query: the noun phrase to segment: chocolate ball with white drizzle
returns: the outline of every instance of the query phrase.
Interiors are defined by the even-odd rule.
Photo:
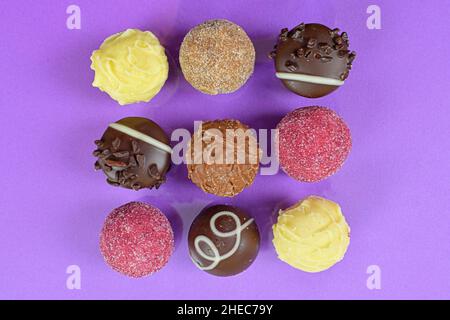
[[[128,117],[110,124],[100,140],[95,141],[97,148],[92,154],[98,158],[95,164],[95,169],[103,171],[107,177],[106,181],[111,185],[137,190],[144,188],[158,188],[166,179],[166,174],[170,167],[172,150],[169,144],[169,138],[160,126],[154,122],[148,119],[139,117]]]
[[[332,92],[344,84],[352,67],[352,64],[356,56],[355,52],[349,50],[349,40],[346,32],[341,33],[339,29],[331,29],[323,25],[314,23],[310,24],[302,23],[291,30],[286,28],[281,30],[277,43],[269,56],[275,60],[276,75],[289,90],[304,97],[312,98],[316,98],[324,96]]]
[[[225,205],[216,205],[203,209],[193,222],[190,228],[188,238],[188,243],[190,255],[195,265],[200,269],[208,273],[218,276],[231,276],[240,273],[249,267],[255,259],[259,251],[260,239],[258,228],[253,218],[237,207]]]

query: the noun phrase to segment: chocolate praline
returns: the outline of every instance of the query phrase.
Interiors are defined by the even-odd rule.
[[[200,128],[195,131],[189,143],[186,158],[189,179],[205,192],[223,197],[233,197],[240,193],[254,182],[259,168],[259,160],[261,157],[261,150],[259,149],[255,133],[250,127],[237,120],[227,119],[203,122]],[[232,149],[227,150],[231,144]]]
[[[171,149],[169,145],[169,139],[164,131],[154,122],[148,119],[139,117],[128,117],[111,124],[108,126],[101,139],[95,141],[97,148],[92,154],[98,158],[95,164],[95,169],[103,171],[107,177],[107,182],[111,185],[137,190],[144,188],[158,188],[166,179],[166,174],[170,167],[171,157]]]
[[[216,205],[203,209],[193,222],[189,230],[188,241],[190,255],[195,265],[202,270],[208,273],[218,276],[231,276],[240,273],[249,267],[255,259],[258,253],[260,242],[260,238],[258,229],[254,219],[237,207],[225,205]]]
[[[352,64],[356,56],[355,52],[349,50],[349,41],[347,32],[342,32],[338,29],[331,29],[323,25],[314,23],[310,24],[302,23],[291,30],[285,28],[281,30],[278,41],[270,55],[275,61],[276,75],[290,91],[302,96],[312,98],[322,97],[332,92],[344,84],[352,67]]]

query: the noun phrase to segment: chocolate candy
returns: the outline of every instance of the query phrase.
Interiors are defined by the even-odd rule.
[[[202,125],[194,134],[189,144],[187,164],[188,174],[189,179],[205,192],[225,197],[232,197],[238,194],[253,183],[259,168],[260,149],[258,147],[257,141],[253,131],[246,125],[237,120],[224,119],[226,120],[205,121]]]
[[[181,44],[179,58],[181,69],[186,80],[196,89],[203,93],[213,95],[230,93],[237,90],[244,85],[253,72],[255,61],[255,49],[249,37],[241,27],[229,21],[221,19],[222,20],[210,20],[198,25],[189,31]]]
[[[325,96],[343,85],[348,76],[357,53],[348,51],[349,43],[347,32],[340,33],[339,29],[332,29],[320,24],[305,24],[303,23],[289,31],[287,28],[281,30],[278,41],[274,49],[270,54],[270,57],[275,59],[276,75],[288,89],[297,94],[305,97],[314,98]]]
[[[232,206],[222,205],[216,205],[203,209],[193,222],[189,230],[188,241],[190,255],[193,261],[201,270],[217,276],[229,276],[237,274],[248,268],[254,261],[258,253],[260,242],[259,232],[255,221],[244,212],[238,208]]]
[[[114,270],[128,276],[137,278],[150,275],[158,271],[165,266],[173,252],[174,248],[174,240],[173,231],[169,221],[163,213],[157,208],[148,204],[140,202],[131,202],[113,210],[106,219],[100,235],[100,250],[106,263]]]
[[[171,149],[169,145],[169,140],[166,134],[157,124],[150,120],[138,117],[129,117],[120,120],[114,123],[110,124],[100,140],[95,141],[97,148],[92,155],[99,158],[94,165],[96,170],[103,170],[107,177],[107,182],[112,185],[137,190],[144,188],[158,188],[166,180],[165,176],[170,167],[171,157]]]
[[[331,109],[325,107],[313,106],[309,107],[299,108],[287,114],[280,122],[277,126],[279,134],[279,160],[281,168],[290,176],[300,181],[307,182],[315,182],[326,178],[337,172],[343,165],[351,150],[352,143],[350,130],[343,119]]]
[[[343,259],[350,242],[350,228],[348,225],[339,205],[332,201],[316,196],[311,196],[284,210],[280,210],[277,222],[273,227],[273,244],[278,255],[278,258],[295,268],[308,272],[319,272],[324,271]]]

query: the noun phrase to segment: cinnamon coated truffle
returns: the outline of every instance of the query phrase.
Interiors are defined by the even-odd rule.
[[[260,239],[258,228],[253,218],[242,210],[236,207],[224,205],[217,205],[203,209],[193,222],[189,230],[188,241],[190,255],[195,265],[200,269],[211,274],[218,276],[231,276],[239,273],[247,269],[253,262],[258,254]]]
[[[232,197],[238,194],[253,183],[259,168],[260,150],[257,143],[255,131],[251,129],[246,125],[237,120],[227,120],[205,121],[194,133],[189,143],[186,158],[189,179],[205,192],[224,197]]]
[[[113,210],[106,219],[100,235],[100,249],[106,263],[114,270],[130,277],[140,277],[147,276],[159,270],[165,266],[169,260],[174,248],[174,240],[173,231],[169,222],[165,215],[157,208],[141,202],[131,202]]]
[[[227,20],[209,20],[191,29],[185,37],[181,45],[179,59],[182,71],[186,80],[196,89],[206,94],[212,95],[230,93],[235,91],[244,85],[253,72],[255,61],[255,50],[251,41],[243,29],[239,26]]]
[[[352,145],[350,131],[343,119],[332,110],[325,107],[312,106],[297,109],[287,114],[280,122],[277,127],[279,134],[279,160],[281,168],[290,176],[300,181],[307,182],[315,182],[326,178],[337,172],[341,168],[349,153]]]
[[[332,92],[344,84],[352,67],[352,64],[356,56],[355,52],[349,50],[349,38],[347,32],[342,32],[338,29],[331,29],[323,25],[315,23],[307,24],[302,23],[291,30],[282,29],[274,49],[270,54],[270,58],[274,58],[276,75],[289,90],[304,97],[315,98],[324,96]]]
[[[129,117],[110,124],[100,139],[95,141],[97,148],[92,154],[98,159],[95,163],[95,169],[103,171],[107,177],[106,181],[111,185],[135,190],[139,190],[143,188],[159,188],[161,184],[166,181],[166,174],[170,167],[171,159],[171,149],[167,135],[159,125],[149,119],[138,117]]]

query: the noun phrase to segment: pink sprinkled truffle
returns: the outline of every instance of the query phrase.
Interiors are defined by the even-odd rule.
[[[113,210],[106,219],[100,235],[100,250],[106,262],[114,270],[131,277],[140,277],[147,276],[159,270],[166,265],[174,249],[174,240],[173,231],[169,222],[165,215],[157,208],[141,202],[131,202]]]
[[[299,108],[287,114],[280,122],[277,127],[279,130],[279,159],[281,168],[291,177],[304,182],[315,182],[331,176],[338,171],[346,159],[351,149],[351,139],[350,130],[342,119],[330,108],[314,106],[310,107]]]

